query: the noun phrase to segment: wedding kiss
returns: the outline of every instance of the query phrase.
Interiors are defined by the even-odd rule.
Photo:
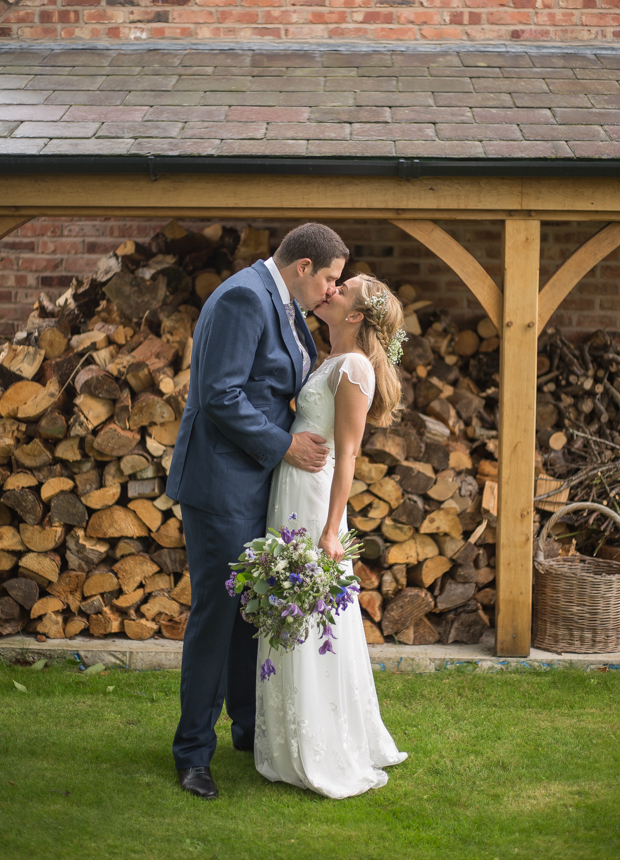
[[[319,654],[318,629],[311,629],[308,640],[292,652],[271,654],[276,674],[261,684],[256,668],[268,658],[269,644],[239,614],[239,596],[232,600],[224,585],[245,543],[285,524],[292,511],[320,550],[339,562],[345,552],[337,536],[347,531],[346,507],[366,420],[378,426],[389,426],[400,403],[400,380],[394,365],[399,357],[403,315],[400,302],[381,281],[362,274],[336,286],[350,253],[338,235],[324,224],[308,223],[288,232],[272,258],[238,272],[222,284],[204,306],[195,329],[189,392],[165,492],[181,503],[192,589],[192,607],[185,634],[181,680],[181,716],[172,748],[181,787],[207,800],[219,795],[209,767],[216,747],[215,726],[225,700],[235,749],[253,751],[257,770],[270,781],[282,781],[335,799],[356,795],[387,783],[385,767],[405,760],[382,723],[357,599],[335,622],[336,653]],[[301,309],[312,312],[329,326],[331,354],[313,373],[318,354]],[[295,398],[295,415],[288,405]]]

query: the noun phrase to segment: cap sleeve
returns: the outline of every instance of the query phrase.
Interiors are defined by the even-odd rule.
[[[375,377],[373,368],[368,358],[364,355],[356,353],[347,353],[334,363],[334,367],[331,369],[327,380],[330,391],[335,395],[343,375],[347,375],[349,381],[359,386],[368,399],[368,410],[372,404],[375,387]]]

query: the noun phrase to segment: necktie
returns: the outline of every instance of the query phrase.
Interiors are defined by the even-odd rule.
[[[303,378],[305,378],[310,369],[310,357],[298,334],[295,317],[295,311],[294,302],[290,302],[284,305],[293,335],[301,353],[303,362]]]

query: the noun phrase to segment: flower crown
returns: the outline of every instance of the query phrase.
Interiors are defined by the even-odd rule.
[[[387,357],[390,364],[395,365],[399,364],[403,354],[402,343],[408,340],[404,329],[399,328],[392,335],[386,348]],[[384,289],[382,292],[371,296],[366,307],[373,308],[374,321],[379,328],[383,328],[383,320],[387,311],[388,301],[388,295]]]

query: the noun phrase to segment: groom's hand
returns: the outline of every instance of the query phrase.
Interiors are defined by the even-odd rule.
[[[320,472],[326,463],[329,449],[323,445],[327,441],[321,436],[305,431],[292,435],[292,443],[284,457],[287,462],[297,468],[310,472]]]

